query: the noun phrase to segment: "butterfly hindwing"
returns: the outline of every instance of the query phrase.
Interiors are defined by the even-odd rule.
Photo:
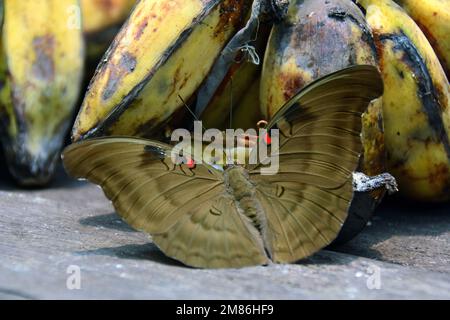
[[[265,232],[263,236],[272,261],[280,263],[294,262],[313,254],[333,241],[344,223],[347,213],[348,205],[351,200],[352,190],[351,184],[345,184],[335,190],[326,190],[310,185],[288,182],[273,184],[260,183],[257,187],[257,196],[267,215]]]
[[[238,267],[265,264],[269,261],[265,253],[263,243],[258,231],[247,217],[239,213],[234,199],[228,196],[216,197],[212,205],[205,203],[190,211],[175,225],[165,233],[153,235],[153,239],[166,254],[183,262],[188,265],[217,268],[224,267]]]
[[[267,227],[264,236],[272,258],[276,262],[292,262],[308,256],[332,242],[340,230],[345,220],[353,196],[352,181],[352,173],[357,169],[362,148],[361,137],[361,116],[371,101],[382,94],[382,81],[376,68],[368,66],[357,66],[340,71],[325,77],[309,85],[277,112],[268,128],[280,128],[279,150],[270,150],[279,157],[279,172],[274,175],[260,175],[261,164],[249,169],[251,178],[256,184],[258,198],[267,215]]]
[[[239,213],[233,200],[226,191],[223,181],[223,173],[203,164],[192,166],[173,164],[170,154],[171,146],[153,141],[134,138],[120,138],[110,137],[84,141],[70,146],[63,152],[64,166],[71,176],[86,179],[101,186],[107,197],[111,199],[117,212],[133,227],[151,234],[155,242],[166,254],[192,266],[201,267],[236,267],[248,265],[265,264],[267,260],[261,240],[254,226],[243,216]]]

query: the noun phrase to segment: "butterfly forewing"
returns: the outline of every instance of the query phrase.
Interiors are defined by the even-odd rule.
[[[260,175],[261,164],[249,169],[251,178],[256,184],[257,196],[267,216],[267,226],[263,235],[272,258],[276,262],[292,262],[308,256],[327,245],[337,236],[347,216],[348,208],[353,197],[352,180],[352,173],[357,169],[362,148],[361,139],[361,116],[367,107],[370,101],[380,96],[382,92],[382,82],[378,72],[373,66],[357,66],[334,73],[311,84],[291,100],[277,112],[269,125],[269,129],[278,127],[280,131],[279,150],[271,150],[273,155],[279,155],[279,172],[274,175]]]
[[[117,212],[133,227],[151,234],[155,243],[168,255],[192,266],[201,267],[238,267],[266,263],[267,259],[261,239],[255,227],[243,216],[239,213],[234,201],[226,191],[223,179],[223,173],[203,164],[192,166],[174,164],[171,159],[171,146],[153,141],[133,138],[110,138],[88,140],[71,145],[64,152],[63,157],[66,170],[72,176],[86,179],[101,186],[107,197],[111,199]]]

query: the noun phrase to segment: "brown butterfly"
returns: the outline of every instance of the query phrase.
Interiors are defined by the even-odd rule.
[[[172,162],[171,155],[172,146],[155,141],[129,137],[109,137],[92,139],[70,145],[63,153],[64,166],[70,175],[88,180],[101,186],[119,214],[133,227],[151,234],[154,243],[167,255],[191,266],[212,268],[239,267],[266,264],[272,261],[278,263],[290,263],[311,255],[334,240],[346,219],[349,206],[353,197],[352,174],[357,168],[362,148],[361,139],[361,116],[371,100],[381,96],[383,89],[382,81],[376,68],[371,66],[355,66],[331,74],[312,83],[295,96],[275,115],[268,128],[279,128],[279,172],[274,175],[260,175],[261,165],[227,165],[223,171],[205,163],[201,164],[194,158],[195,166],[190,163],[178,165]]]

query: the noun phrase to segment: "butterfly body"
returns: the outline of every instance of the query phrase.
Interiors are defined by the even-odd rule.
[[[262,225],[264,220],[265,214],[260,203],[258,201],[256,197],[256,184],[251,181],[247,170],[243,166],[237,165],[231,165],[226,170],[224,174],[225,184],[227,187],[227,191],[232,197],[235,203],[239,213],[244,215],[251,220],[252,224],[260,231]]]
[[[279,142],[271,136],[270,153],[278,158],[279,166],[276,172],[264,174],[267,164],[223,164],[218,167],[191,154],[185,155],[189,161],[185,163],[173,163],[171,154],[175,147],[156,141],[125,137],[109,137],[86,140],[67,147],[63,154],[64,165],[69,174],[78,178],[85,178],[101,187],[123,219],[136,229],[149,233],[153,241],[165,254],[190,266],[208,268],[242,267],[270,263],[291,263],[311,255],[329,244],[335,239],[347,217],[353,197],[353,173],[358,167],[362,149],[361,136],[361,116],[369,102],[382,94],[382,81],[376,68],[369,66],[356,66],[335,73],[310,84],[275,114],[267,129],[280,129]]]

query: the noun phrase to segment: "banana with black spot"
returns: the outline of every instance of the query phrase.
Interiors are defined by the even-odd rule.
[[[400,6],[390,0],[360,0],[359,3],[366,9],[366,18],[373,31],[380,59],[380,66],[384,81],[383,109],[385,129],[385,142],[387,150],[389,171],[397,178],[401,193],[410,198],[423,201],[445,201],[450,199],[450,94],[449,83],[436,55],[426,37],[417,25]]]
[[[154,136],[169,121],[184,109],[180,96],[187,101],[192,97],[210,71],[214,62],[227,42],[242,26],[248,14],[252,0],[141,0],[134,8],[129,18],[117,36],[92,80],[73,129],[73,140],[102,135],[113,135]]]
[[[0,135],[10,171],[19,184],[29,186],[41,186],[49,182],[52,176],[63,142],[71,123],[81,84],[84,56],[84,45],[81,27],[72,23],[73,8],[78,8],[78,0],[40,0],[28,1],[6,0],[2,2],[4,6],[4,20],[0,48]]]

